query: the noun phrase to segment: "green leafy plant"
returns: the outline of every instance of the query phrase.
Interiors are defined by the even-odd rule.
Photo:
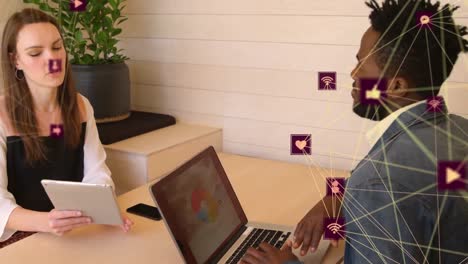
[[[70,62],[73,64],[83,65],[106,64],[121,63],[129,58],[121,54],[122,49],[116,48],[119,41],[117,37],[123,30],[118,26],[129,18],[121,15],[122,10],[125,8],[124,3],[127,0],[88,0],[86,11],[82,12],[74,12],[70,10],[70,0],[23,0],[24,3],[35,4],[38,8],[55,17],[60,24],[66,47],[70,56]]]

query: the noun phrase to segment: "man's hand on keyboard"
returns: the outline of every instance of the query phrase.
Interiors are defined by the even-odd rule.
[[[327,211],[331,213],[331,200],[328,196],[315,205],[303,218],[298,224],[294,233],[293,246],[296,249],[301,247],[301,254],[302,256],[306,255],[308,251],[315,252],[317,249],[322,235],[324,231],[323,225],[324,217],[328,216]],[[337,241],[333,240],[332,239],[331,244],[336,247],[338,245]]]
[[[264,242],[259,245],[259,249],[249,248],[240,263],[243,264],[282,264],[291,261],[298,261],[298,259],[292,252],[292,241],[288,241],[281,250],[276,248],[268,243]]]

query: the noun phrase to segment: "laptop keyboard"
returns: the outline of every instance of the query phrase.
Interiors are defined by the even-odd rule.
[[[248,248],[252,247],[257,249],[262,242],[266,242],[270,244],[279,249],[280,249],[287,240],[291,233],[292,232],[284,232],[280,231],[255,228],[251,232],[248,236],[236,250],[226,263],[230,264],[233,263],[235,264],[239,262],[244,255]]]

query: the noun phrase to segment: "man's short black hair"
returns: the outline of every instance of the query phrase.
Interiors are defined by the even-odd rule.
[[[425,98],[435,95],[439,92],[440,87],[450,74],[460,52],[468,52],[468,42],[464,37],[467,33],[467,28],[455,24],[452,13],[460,7],[447,4],[442,7],[439,1],[433,3],[429,0],[384,0],[381,6],[374,0],[366,3],[372,10],[370,17],[372,28],[381,34],[380,42],[376,47],[376,53],[377,63],[383,71],[386,65],[385,77],[392,78],[396,75],[407,80],[412,88],[418,88],[419,95]],[[418,15],[422,13],[431,15],[429,28],[421,26]],[[393,51],[395,52],[390,62],[390,58]],[[432,85],[434,90],[431,90]]]

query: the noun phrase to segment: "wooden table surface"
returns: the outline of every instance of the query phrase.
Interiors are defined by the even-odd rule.
[[[123,263],[127,264],[136,263],[140,264],[149,263],[184,263],[172,241],[163,221],[155,221],[132,215],[128,216],[136,223],[128,234],[115,227],[92,225],[71,232],[61,237],[42,233],[34,235],[0,250],[0,263],[44,263],[53,264],[76,263]],[[325,193],[325,177],[346,177],[350,173],[343,171],[323,169],[297,164],[258,159],[229,154],[219,153],[220,159],[249,220],[253,221],[295,226],[304,215]],[[131,206],[138,203],[145,203],[153,205],[148,189],[148,184],[117,197],[122,211]],[[319,263],[328,246],[328,241],[323,241],[317,253],[308,255],[304,260],[308,263]],[[328,252],[325,263],[335,263],[343,253],[343,244],[337,249]]]

